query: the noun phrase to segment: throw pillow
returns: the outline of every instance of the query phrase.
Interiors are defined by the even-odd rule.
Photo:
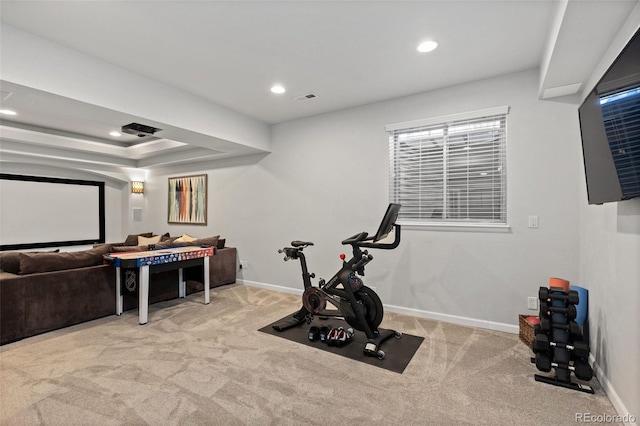
[[[215,237],[211,237],[199,239],[189,242],[189,245],[198,246],[207,246],[216,248],[219,240],[219,236],[213,236]]]
[[[134,246],[138,245],[138,236],[148,237],[152,237],[153,233],[151,232],[145,232],[147,233],[136,234],[132,234],[128,235],[126,239],[123,244],[123,245],[128,246]]]
[[[184,234],[180,237],[178,238],[173,242],[178,243],[184,243],[191,242],[196,240],[196,238],[191,236],[187,234]]]
[[[150,237],[149,238],[142,236],[138,236],[138,245],[141,246],[146,246],[159,243],[162,237],[163,236],[157,235],[156,236]]]

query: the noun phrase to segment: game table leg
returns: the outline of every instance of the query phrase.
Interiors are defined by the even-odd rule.
[[[205,299],[204,303],[209,305],[210,301],[210,281],[209,264],[210,264],[209,260],[209,256],[205,256],[204,259],[203,269],[204,271],[204,287]]]
[[[183,272],[183,268],[179,268],[178,272],[179,276],[179,298],[185,298],[186,294],[186,283],[184,279]]]
[[[123,297],[121,285],[121,269],[120,267],[116,267],[116,315],[120,316],[123,312]]]
[[[146,324],[148,321],[149,292],[149,266],[140,266],[139,287],[139,324]]]

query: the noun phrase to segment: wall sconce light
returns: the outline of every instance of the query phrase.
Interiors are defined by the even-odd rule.
[[[143,194],[144,192],[144,182],[142,181],[132,181],[131,184],[131,192],[134,193],[139,194]]]

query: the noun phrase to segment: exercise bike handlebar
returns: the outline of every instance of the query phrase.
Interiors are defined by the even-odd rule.
[[[383,249],[388,250],[397,248],[399,246],[401,238],[401,226],[397,224],[393,224],[394,236],[394,241],[390,243],[373,242],[373,238],[365,240],[365,241],[357,243],[358,246],[364,248],[370,248]],[[366,242],[370,240],[372,242]]]
[[[368,232],[363,232],[354,235],[342,241],[342,245],[351,245],[363,248],[391,249],[395,249],[399,246],[401,235],[401,226],[397,224],[393,224],[394,234],[394,241],[390,243],[386,243],[374,242],[374,237],[368,237]]]
[[[363,241],[367,238],[368,234],[367,232],[363,232],[356,234],[342,241],[342,244],[345,245],[357,243]]]

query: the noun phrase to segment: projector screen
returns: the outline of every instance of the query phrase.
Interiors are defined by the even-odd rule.
[[[0,174],[0,250],[11,250],[93,244],[105,241],[105,195],[103,182],[40,177],[5,174]]]

